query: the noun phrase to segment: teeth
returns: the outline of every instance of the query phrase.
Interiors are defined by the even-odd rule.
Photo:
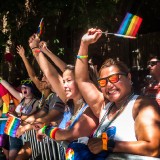
[[[116,91],[114,90],[110,91],[108,92],[110,93],[114,93]]]
[[[114,94],[116,91],[116,90],[112,90],[107,92],[110,94]]]

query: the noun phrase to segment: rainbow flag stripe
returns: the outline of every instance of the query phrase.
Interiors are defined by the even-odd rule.
[[[43,18],[42,18],[39,25],[37,33],[39,37],[40,36],[41,36],[43,31],[44,21],[43,23]]]
[[[122,22],[120,27],[119,30],[118,30],[116,35],[119,35],[123,36],[123,35],[127,37],[135,37],[138,31],[143,19],[140,17],[136,15],[130,14],[132,13],[127,13],[123,21]]]
[[[18,118],[10,114],[9,113],[8,121],[7,119],[6,125],[4,131],[7,135],[9,135],[13,137],[16,137],[16,132],[21,122],[20,118]]]

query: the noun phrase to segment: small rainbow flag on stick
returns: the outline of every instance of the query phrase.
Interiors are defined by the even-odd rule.
[[[9,135],[13,137],[16,137],[16,133],[19,126],[20,126],[21,120],[21,119],[16,117],[13,115],[9,114],[8,121],[7,119],[6,125],[4,131],[7,135]]]
[[[127,38],[134,38],[132,39],[136,38],[136,35],[139,29],[143,19],[140,17],[136,15],[130,14],[132,13],[127,13],[125,17],[120,26],[119,31],[118,29],[117,33],[112,33],[102,32],[106,34],[106,35],[108,34],[112,34],[116,36]]]
[[[43,18],[42,18],[38,27],[38,29],[37,34],[39,38],[41,35],[42,35],[44,23],[43,20]]]

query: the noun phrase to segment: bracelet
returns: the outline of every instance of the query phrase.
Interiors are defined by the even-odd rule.
[[[39,49],[32,51],[37,54],[41,52],[41,50]]]
[[[112,152],[115,146],[115,141],[113,139],[109,139],[107,145],[108,151],[111,151]]]
[[[41,128],[43,134],[45,134],[45,129],[46,131],[47,126],[43,126],[43,128]]]
[[[107,146],[108,141],[108,137],[106,132],[103,132],[102,135],[102,149],[104,150],[108,150],[108,144]]]
[[[84,59],[88,58],[88,55],[81,55],[83,56],[77,55],[77,58],[80,59]]]
[[[50,137],[50,138],[55,139],[55,136],[56,132],[60,129],[58,127],[48,126],[47,127],[45,130],[45,134]]]
[[[35,49],[36,48],[40,49],[38,48],[40,47],[35,47],[31,48],[31,50]]]
[[[0,84],[2,82],[2,78],[0,78]]]

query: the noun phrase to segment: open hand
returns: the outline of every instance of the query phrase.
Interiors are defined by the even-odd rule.
[[[24,46],[19,45],[18,47],[17,45],[16,51],[17,49],[17,53],[22,57],[25,56],[25,51],[23,47]]]

